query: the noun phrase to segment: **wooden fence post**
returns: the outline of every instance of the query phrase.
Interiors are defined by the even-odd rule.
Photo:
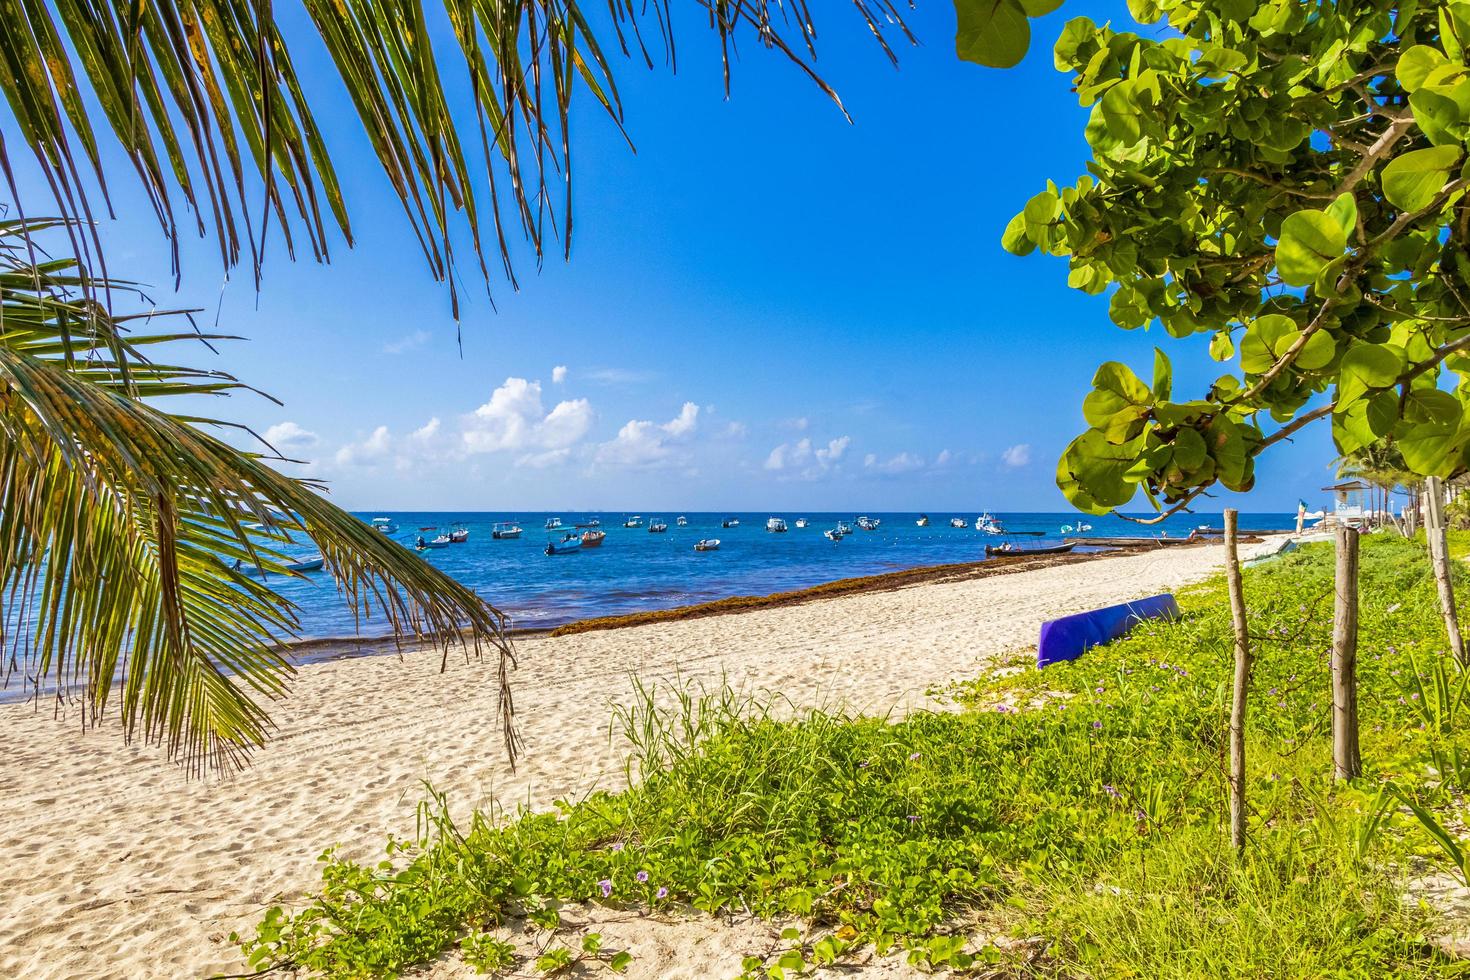
[[[1333,642],[1331,655],[1333,760],[1335,777],[1339,779],[1353,779],[1361,776],[1361,761],[1359,752],[1356,671],[1358,628],[1358,600],[1359,532],[1351,527],[1339,526],[1336,532],[1336,565]]]
[[[1243,852],[1246,842],[1246,782],[1245,723],[1251,667],[1251,656],[1237,543],[1238,511],[1227,508],[1224,512],[1224,533],[1226,548],[1226,572],[1234,636],[1234,681],[1229,730],[1229,799],[1231,843],[1237,852]]]
[[[1448,553],[1448,544],[1443,511],[1444,495],[1442,481],[1437,477],[1429,477],[1425,482],[1425,530],[1450,651],[1461,664],[1467,664],[1466,650],[1459,626]]]

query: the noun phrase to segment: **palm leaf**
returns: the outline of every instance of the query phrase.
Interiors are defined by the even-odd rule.
[[[105,275],[91,197],[99,191],[108,207],[102,141],[109,136],[126,153],[165,233],[174,241],[177,276],[178,195],[199,231],[212,230],[226,269],[248,254],[258,283],[269,219],[274,214],[292,256],[301,237],[318,261],[329,257],[329,226],[352,244],[348,210],[331,158],[294,69],[293,53],[308,39],[283,35],[270,0],[0,0],[0,87],[13,118],[0,133],[0,168],[18,198],[7,152],[12,138],[29,148],[52,190],[48,208],[80,230],[70,247]],[[454,238],[464,227],[484,273],[487,211],[506,276],[514,284],[512,227],[517,227],[538,261],[552,239],[571,249],[571,104],[579,92],[621,126],[622,107],[612,69],[596,34],[612,32],[621,50],[654,64],[640,25],[651,16],[670,66],[676,64],[670,0],[609,0],[596,28],[577,0],[452,0],[427,8],[418,0],[303,0],[303,7],[337,73],[378,163],[399,199],[432,274],[449,282],[456,315]],[[731,65],[742,36],[783,55],[837,102],[837,95],[814,71],[816,27],[805,0],[694,0],[691,4],[719,39],[728,91]],[[896,0],[847,0],[891,60],[885,29],[893,27],[912,42]],[[450,111],[445,72],[464,71],[478,125],[477,160]],[[442,18],[455,41],[437,50],[432,39]],[[106,126],[92,120],[87,105],[98,105]]]
[[[29,265],[27,240],[36,230],[14,222],[0,224],[0,616],[11,675],[20,675],[35,694],[83,698],[90,725],[115,713],[128,737],[161,744],[196,771],[241,764],[269,733],[265,702],[284,696],[293,670],[285,642],[297,634],[297,609],[253,572],[287,574],[280,545],[307,537],[319,547],[343,596],[359,616],[383,616],[395,635],[437,641],[446,651],[460,643],[468,654],[499,656],[500,704],[507,750],[513,761],[516,744],[508,679],[514,660],[502,613],[407,550],[328,502],[313,483],[281,475],[262,454],[241,451],[206,431],[211,422],[163,411],[156,402],[180,394],[227,393],[242,386],[225,374],[154,362],[140,352],[196,335],[185,332],[131,336],[125,322],[81,292],[90,279],[74,260]],[[178,316],[153,313],[150,323]],[[120,292],[127,284],[102,282]]]

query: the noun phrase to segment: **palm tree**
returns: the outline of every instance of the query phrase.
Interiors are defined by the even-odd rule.
[[[329,259],[333,227],[351,245],[349,207],[292,60],[304,38],[287,36],[270,0],[157,0],[151,3],[19,0],[0,12],[0,87],[14,119],[0,129],[0,168],[18,214],[0,226],[0,636],[9,648],[5,680],[19,674],[34,693],[81,698],[89,724],[116,715],[127,737],[159,743],[194,770],[241,764],[269,733],[265,702],[285,696],[293,669],[284,642],[296,632],[296,611],[263,574],[286,572],[281,545],[306,537],[319,546],[345,599],[359,615],[383,615],[396,635],[434,640],[499,657],[500,703],[507,753],[516,749],[507,672],[515,665],[502,614],[484,600],[325,500],[314,483],[280,474],[275,452],[241,451],[210,431],[227,424],[163,408],[176,395],[225,395],[243,386],[232,377],[156,359],[186,341],[210,343],[182,313],[126,312],[119,307],[147,297],[109,273],[96,218],[111,211],[108,179],[137,179],[169,241],[188,230],[214,237],[226,270],[248,260],[258,288],[268,235],[279,233],[290,255]],[[455,240],[465,232],[487,285],[488,254],[497,254],[513,286],[512,241],[517,227],[539,262],[550,240],[571,248],[571,101],[580,89],[620,127],[623,109],[600,33],[652,66],[651,36],[673,64],[673,10],[668,0],[610,0],[597,30],[575,0],[452,0],[428,9],[416,0],[304,0],[303,4],[434,275],[447,282],[457,318]],[[718,39],[726,70],[741,36],[786,56],[835,100],[813,69],[815,31],[805,0],[693,0]],[[891,60],[885,26],[912,40],[893,0],[848,0]],[[51,191],[43,209],[20,198],[11,152],[27,146]],[[465,71],[476,125],[457,125],[441,72],[457,62]],[[124,152],[132,170],[107,168],[109,141]]]

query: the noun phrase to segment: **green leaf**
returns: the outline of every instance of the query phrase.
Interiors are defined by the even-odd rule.
[[[1297,322],[1282,314],[1267,314],[1251,322],[1240,344],[1242,370],[1252,374],[1261,374],[1269,370],[1300,334]]]
[[[1338,219],[1320,210],[1308,209],[1290,214],[1283,222],[1276,249],[1277,268],[1284,282],[1294,286],[1312,286],[1321,270],[1344,253],[1347,241],[1347,232]]]
[[[1222,329],[1215,334],[1211,340],[1209,348],[1209,354],[1215,360],[1223,362],[1232,358],[1235,353],[1235,347],[1231,333],[1228,329]]]
[[[1128,503],[1136,494],[1137,484],[1124,478],[1125,474],[1137,461],[1142,448],[1142,438],[1122,445],[1111,444],[1098,430],[1092,429],[1084,433],[1071,443],[1059,461],[1057,473],[1057,485],[1073,506],[1088,513],[1101,514]]]
[[[1381,388],[1394,384],[1404,369],[1404,361],[1401,349],[1389,344],[1373,344],[1359,343],[1349,348],[1342,361],[1340,368],[1342,374],[1357,377],[1368,387]]]
[[[1447,145],[1414,150],[1396,157],[1387,164],[1382,173],[1381,182],[1384,195],[1393,205],[1402,211],[1417,211],[1430,204],[1449,178],[1449,174],[1462,157],[1460,147]]]
[[[1152,388],[1152,395],[1155,400],[1166,401],[1170,398],[1172,386],[1172,369],[1169,359],[1162,349],[1155,347],[1154,378]]]
[[[1062,0],[1018,0],[1027,15],[1032,18],[1041,17],[1054,11],[1062,5]]]
[[[1337,223],[1340,230],[1345,237],[1351,236],[1358,219],[1358,212],[1355,199],[1350,193],[1341,194],[1325,209],[1325,213]]]
[[[1406,91],[1412,93],[1421,86],[1432,71],[1449,63],[1444,55],[1437,49],[1427,45],[1414,45],[1400,55],[1395,71],[1400,84]]]
[[[1019,256],[1024,256],[1035,250],[1037,244],[1027,235],[1027,222],[1025,212],[1014,216],[1007,225],[1001,240],[1002,245],[1007,251]]]
[[[960,59],[995,68],[1009,68],[1019,63],[1026,54],[1030,40],[1030,27],[1026,12],[1017,0],[954,0],[957,17],[956,50]]]
[[[1142,114],[1134,99],[1134,86],[1131,80],[1124,80],[1108,89],[1100,101],[1099,109],[1109,134],[1124,146],[1133,146],[1142,138]]]
[[[1100,366],[1093,379],[1093,390],[1085,397],[1083,407],[1084,418],[1095,428],[1105,428],[1117,414],[1132,409],[1146,408],[1153,401],[1151,389],[1142,383],[1130,368],[1118,362],[1107,362]]]

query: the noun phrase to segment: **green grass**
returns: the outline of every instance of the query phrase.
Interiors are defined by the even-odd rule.
[[[806,926],[788,933],[790,948],[746,964],[749,975],[787,976],[872,949],[902,949],[918,964],[981,968],[1008,977],[1432,977],[1470,974],[1425,942],[1434,922],[1426,910],[1400,902],[1404,874],[1423,859],[1452,864],[1430,830],[1459,806],[1470,750],[1461,673],[1445,666],[1433,583],[1416,544],[1386,537],[1364,541],[1360,673],[1365,779],[1353,787],[1332,784],[1328,733],[1331,551],[1312,547],[1247,573],[1246,586],[1258,658],[1249,726],[1251,844],[1240,860],[1225,846],[1223,754],[1230,670],[1229,617],[1218,581],[1183,595],[1184,620],[1148,626],[1071,664],[964,682],[949,691],[965,710],[887,721],[808,711],[789,721],[726,692],[682,696],[670,709],[648,691],[617,717],[629,741],[634,787],[497,824],[478,816],[468,828],[449,825],[440,800],[429,800],[417,839],[392,843],[382,865],[364,866],[326,855],[318,897],[295,911],[273,910],[243,946],[256,968],[277,962],[332,976],[393,975],[457,945],[487,970],[531,967],[485,931],[513,916],[555,933],[561,904],[575,902],[796,918]],[[1390,780],[1429,823],[1380,792]],[[555,973],[572,953],[539,966]]]

